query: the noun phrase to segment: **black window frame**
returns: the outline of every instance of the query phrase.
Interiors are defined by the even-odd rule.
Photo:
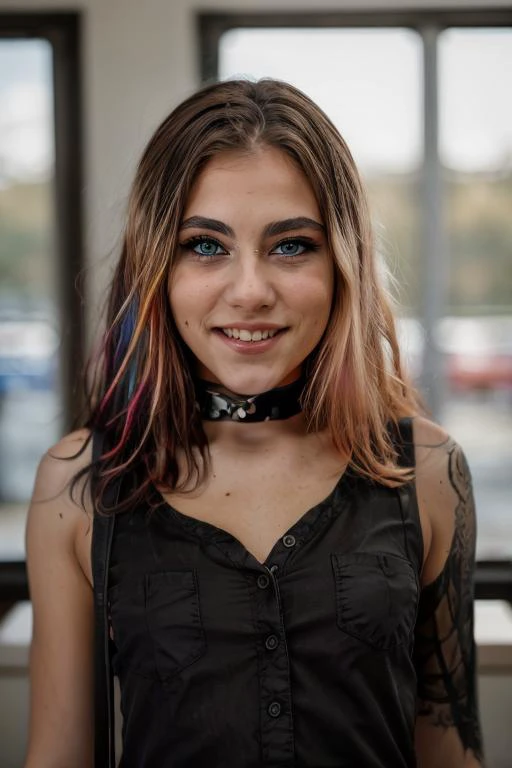
[[[435,45],[439,33],[449,28],[496,27],[512,27],[512,8],[491,7],[486,9],[444,9],[428,10],[416,9],[394,10],[296,12],[292,11],[268,12],[199,12],[196,17],[196,28],[199,56],[199,70],[203,84],[218,81],[219,57],[219,42],[222,35],[232,29],[285,28],[314,28],[318,29],[335,28],[408,28],[417,32],[422,36],[424,44],[424,66],[431,79],[435,79],[437,74]],[[475,599],[503,600],[512,605],[512,559],[480,560],[476,564],[475,583]],[[438,162],[437,127],[432,136],[432,126],[424,125],[425,156],[431,152],[438,167],[425,184],[424,204],[440,221],[440,167]],[[436,312],[439,308],[439,286],[431,283],[426,289],[433,304],[431,311]],[[439,243],[435,238],[426,246],[432,255],[432,261],[428,261],[430,274],[436,274],[433,262]],[[435,377],[438,373],[437,363],[433,354],[430,367]],[[428,228],[424,226],[424,236],[429,240]],[[425,74],[425,91],[429,90]],[[436,402],[430,404],[435,413]],[[426,318],[432,323],[437,317]],[[436,122],[438,113],[434,110]]]
[[[82,406],[82,393],[77,384],[77,373],[84,369],[85,333],[83,269],[83,211],[82,207],[83,167],[81,60],[81,14],[77,12],[54,12],[42,13],[1,11],[0,16],[0,39],[44,39],[51,45],[53,62],[54,126],[55,159],[54,192],[58,283],[56,287],[59,314],[61,387],[63,400],[63,425],[66,432],[70,429]],[[29,598],[25,562],[1,561],[0,566],[0,618],[15,603]]]
[[[486,10],[476,9],[447,9],[429,10],[413,9],[382,11],[341,11],[297,12],[293,11],[269,12],[201,12],[197,14],[196,23],[199,52],[199,65],[202,83],[213,82],[218,79],[218,46],[220,38],[225,32],[237,28],[359,28],[372,28],[407,27],[420,33],[427,28],[433,28],[441,31],[450,27],[505,27],[512,26],[512,8],[492,7]]]

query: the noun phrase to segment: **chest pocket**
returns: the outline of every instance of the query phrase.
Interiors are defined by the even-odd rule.
[[[166,571],[168,572],[146,574],[143,580],[130,584],[122,583],[109,590],[109,603],[112,633],[116,651],[114,658],[114,671],[126,670],[150,678],[155,678],[166,681],[199,659],[206,651],[206,641],[201,619],[198,587],[194,571]]]
[[[411,642],[417,610],[419,590],[417,577],[411,564],[403,558],[389,554],[360,552],[349,554],[331,554],[335,583],[337,624],[339,629],[378,650],[388,650],[395,646]]]

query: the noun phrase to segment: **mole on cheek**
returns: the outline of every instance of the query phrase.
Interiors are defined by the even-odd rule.
[[[185,320],[184,324],[187,328],[189,325],[188,321]]]

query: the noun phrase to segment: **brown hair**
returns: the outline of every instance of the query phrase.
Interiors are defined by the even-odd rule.
[[[255,83],[243,80],[228,81],[208,86],[183,102],[165,119],[150,140],[139,163],[130,198],[122,251],[111,287],[105,341],[88,425],[107,434],[109,449],[103,456],[103,474],[111,478],[129,469],[142,468],[135,495],[142,495],[157,482],[176,490],[200,481],[208,467],[208,445],[194,401],[194,385],[188,352],[175,327],[168,303],[167,285],[177,247],[177,234],[191,186],[209,159],[225,151],[250,151],[260,145],[276,147],[290,156],[308,178],[321,210],[335,266],[335,287],[330,319],[324,336],[309,362],[310,375],[304,397],[304,410],[310,430],[328,429],[339,452],[350,457],[352,467],[375,481],[391,486],[401,483],[407,475],[398,466],[388,430],[389,424],[418,411],[417,395],[404,377],[391,308],[377,277],[372,230],[365,193],[350,151],[331,121],[305,94],[283,82],[266,79]],[[184,457],[185,471],[177,463],[178,452]]]

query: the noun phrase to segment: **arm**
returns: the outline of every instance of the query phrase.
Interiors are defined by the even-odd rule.
[[[69,496],[69,483],[74,474],[90,461],[90,449],[75,459],[68,460],[82,445],[87,433],[79,432],[65,438],[44,456],[39,467],[27,522],[27,565],[34,620],[30,659],[31,684],[29,742],[25,768],[91,768],[93,761],[93,592],[87,572],[87,555],[91,524],[90,515]]]
[[[418,703],[416,729],[416,747],[418,768],[482,768],[483,758],[476,690],[476,656],[473,629],[473,582],[476,528],[475,511],[470,472],[461,448],[438,427],[419,418],[415,423],[418,499],[422,520],[431,533],[422,576],[422,592],[416,627],[415,648],[415,663],[418,681]]]

